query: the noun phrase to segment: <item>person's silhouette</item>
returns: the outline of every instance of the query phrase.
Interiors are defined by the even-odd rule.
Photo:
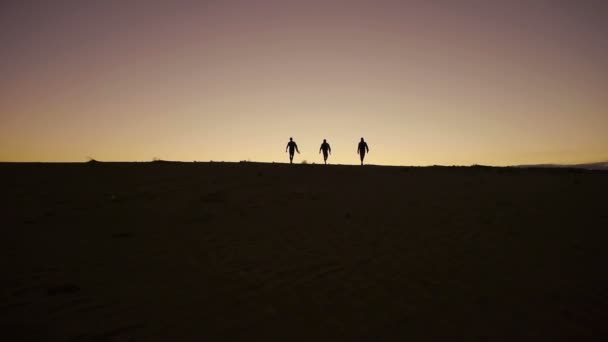
[[[286,149],[286,153],[289,149],[289,153],[290,163],[291,165],[293,162],[294,153],[296,150],[299,155],[300,153],[300,152],[296,143],[294,142],[292,137],[290,137],[290,141],[287,144]]]
[[[359,154],[361,162],[361,165],[363,165],[363,161],[365,156],[365,154],[369,152],[369,148],[363,137],[362,136],[361,140],[358,145],[357,152]]]
[[[323,142],[320,147],[319,153],[323,152],[324,162],[326,165],[327,163],[327,159],[329,154],[331,154],[331,148],[329,144],[327,142],[325,138],[323,141]]]

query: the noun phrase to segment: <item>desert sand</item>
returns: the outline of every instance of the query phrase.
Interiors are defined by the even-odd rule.
[[[152,163],[0,164],[2,187],[0,240],[2,276],[0,288],[0,341],[231,341],[240,340],[307,341],[366,340],[567,341],[608,339],[608,200],[608,172],[597,171],[471,167],[406,167],[295,165],[251,163]]]

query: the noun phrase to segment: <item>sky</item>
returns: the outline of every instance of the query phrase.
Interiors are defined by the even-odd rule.
[[[285,144],[292,136],[301,150],[295,162],[322,163],[319,147],[324,137],[332,146],[331,164],[357,164],[356,146],[362,136],[369,144],[368,163],[386,165],[510,165],[536,163],[582,163],[608,160],[608,0],[529,0],[295,1],[287,0],[161,1],[149,0],[51,1],[7,0],[0,2],[0,161],[130,161],[169,160],[286,162]]]

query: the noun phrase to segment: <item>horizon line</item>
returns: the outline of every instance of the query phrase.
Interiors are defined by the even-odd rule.
[[[118,164],[141,163],[183,163],[198,164],[202,163],[211,164],[215,163],[238,164],[244,164],[248,163],[255,164],[308,165],[335,166],[362,166],[358,164],[345,164],[339,163],[329,164],[302,161],[304,162],[290,164],[290,162],[239,160],[241,161],[209,160],[167,160],[163,159],[141,160],[122,161],[110,160],[98,160],[91,158],[89,160],[83,161],[0,161],[0,164],[90,164],[99,163]],[[523,164],[503,165],[481,164],[474,163],[472,164],[424,164],[416,165],[412,164],[408,165],[400,164],[366,164],[363,166],[388,167],[472,167],[519,168],[562,168],[592,166],[608,167],[608,159],[603,161],[599,161],[579,163],[539,163]]]

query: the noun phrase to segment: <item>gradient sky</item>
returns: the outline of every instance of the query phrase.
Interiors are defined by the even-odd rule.
[[[608,160],[608,1],[529,0],[309,1],[274,0],[212,1],[111,1],[23,1],[1,1],[0,7],[0,161],[85,161],[87,157],[110,161],[145,161],[154,158],[190,161],[288,161],[284,146],[292,135],[302,151],[298,161],[323,162],[318,150],[323,138],[328,138],[334,153],[329,162],[357,164],[356,144],[363,135],[370,145],[369,163],[394,165],[572,163]]]

